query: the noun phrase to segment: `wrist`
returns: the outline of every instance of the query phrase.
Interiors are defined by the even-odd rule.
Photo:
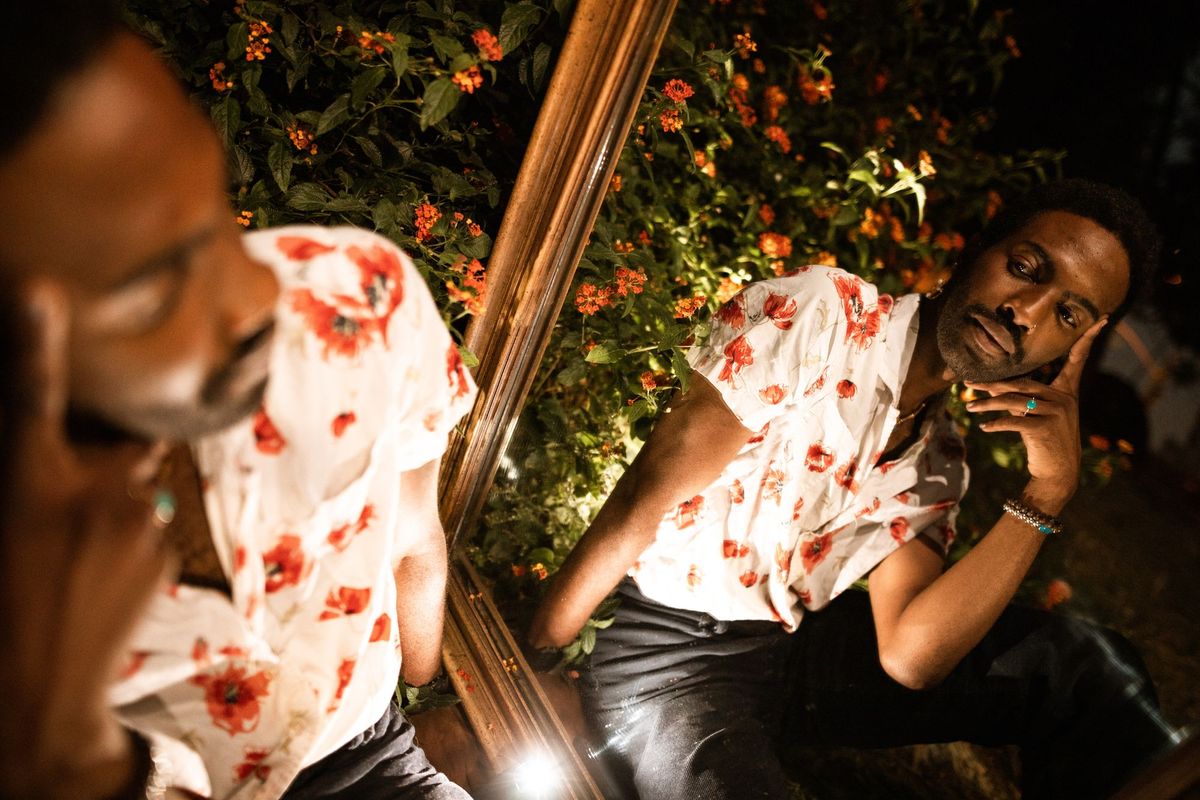
[[[1058,516],[1073,496],[1076,486],[1059,481],[1052,481],[1034,478],[1028,482],[1022,494],[1022,499],[1036,508],[1040,512],[1053,516]]]

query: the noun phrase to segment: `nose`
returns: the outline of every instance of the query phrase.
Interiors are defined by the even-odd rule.
[[[1021,330],[1023,335],[1035,329],[1052,310],[1056,301],[1049,286],[1034,284],[1023,288],[1009,297],[998,310],[1000,315]]]
[[[272,327],[275,306],[280,290],[278,279],[269,267],[250,258],[238,243],[226,264],[220,291],[220,311],[222,326],[227,332],[234,347],[241,343],[256,339]]]

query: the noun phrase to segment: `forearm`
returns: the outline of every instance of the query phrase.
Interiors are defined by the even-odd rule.
[[[408,554],[399,561],[394,572],[397,592],[396,619],[402,650],[402,676],[407,683],[414,685],[426,684],[436,676],[440,668],[447,570],[447,554],[443,532],[439,525],[437,530],[427,535],[427,544],[419,551]]]
[[[0,796],[36,798],[67,797],[85,799],[115,796],[134,779],[135,760],[128,736],[115,720],[107,716],[92,726],[77,718],[69,727],[71,734],[47,731],[46,735],[9,742],[0,761]]]
[[[992,528],[968,554],[915,595],[905,606],[886,637],[881,631],[880,654],[889,672],[914,688],[936,684],[946,677],[991,628],[1012,599],[1045,541],[1045,535],[1008,514],[1002,514]],[[1026,501],[1045,513],[1058,515],[1070,494],[1059,487],[1049,487],[1032,480],[1023,495]]]
[[[637,509],[630,489],[637,481],[624,477],[591,526],[575,547],[552,580],[549,590],[536,612],[527,638],[534,647],[564,647],[573,640],[594,610],[620,581],[642,552],[653,540],[657,526],[667,508]]]

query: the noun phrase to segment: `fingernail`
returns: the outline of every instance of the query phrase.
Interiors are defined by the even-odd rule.
[[[974,411],[977,405],[976,401],[965,404],[965,409],[969,411]]]

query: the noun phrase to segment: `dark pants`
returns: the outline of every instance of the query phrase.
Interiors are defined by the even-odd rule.
[[[790,797],[784,767],[790,747],[886,747],[920,743],[966,741],[986,745],[1017,744],[1021,749],[1024,798],[1082,798],[1107,796],[1143,761],[1170,742],[1171,729],[1159,717],[1153,687],[1133,647],[1115,633],[1070,618],[1015,606],[1007,609],[981,643],[935,688],[915,692],[895,683],[880,667],[868,595],[850,591],[819,612],[806,614],[797,632],[789,635],[773,622],[729,622],[652,603],[628,580],[619,587],[621,602],[614,625],[601,632],[581,682],[585,706],[603,759],[627,798],[701,800]]]
[[[415,729],[393,702],[379,721],[336,751],[300,772],[284,795],[285,800],[470,800],[470,795],[434,768],[414,739]]]

